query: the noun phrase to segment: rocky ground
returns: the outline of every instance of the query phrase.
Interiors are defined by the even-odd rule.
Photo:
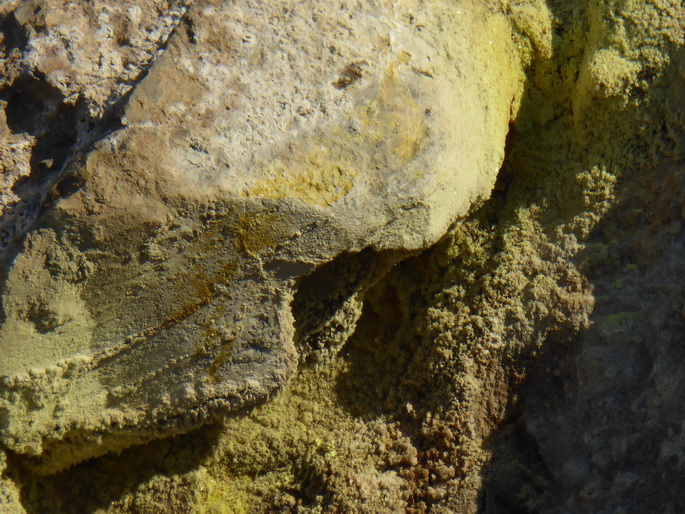
[[[628,2],[532,1],[492,3],[490,13],[508,19],[525,74],[524,91],[507,137],[505,160],[490,198],[479,202],[432,248],[402,260],[364,295],[356,329],[338,350],[316,345],[283,391],[268,402],[183,435],[158,440],[92,459],[52,474],[37,473],[26,458],[9,451],[0,458],[0,501],[8,512],[426,512],[680,512],[685,510],[681,464],[685,456],[683,389],[685,298],[682,279],[685,205],[685,9],[679,1],[657,0]],[[53,75],[51,62],[79,53],[79,40],[63,28],[78,21],[83,32],[96,31],[98,13],[84,4],[39,12],[41,2],[7,2],[0,7],[4,45],[2,87],[6,118],[2,149],[5,244],[10,247],[36,215],[42,184],[53,184],[66,148],[75,153],[108,123],[142,71],[162,52],[170,31],[184,28],[185,3],[130,1],[128,21],[110,20],[98,68]],[[42,48],[46,35],[61,31],[64,48]],[[40,70],[29,79],[22,75],[22,66]],[[38,113],[31,110],[37,96],[46,104]],[[362,258],[349,265],[367,266]]]

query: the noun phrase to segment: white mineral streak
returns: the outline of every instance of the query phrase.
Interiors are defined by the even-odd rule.
[[[101,8],[96,18],[81,15],[88,2],[70,2],[79,45],[54,48],[54,66],[46,62],[53,40],[46,36],[31,38],[29,63],[43,70],[66,97],[83,94],[92,106],[103,106],[116,94],[134,85],[123,119],[125,126],[67,162],[67,177],[81,188],[59,200],[26,239],[4,285],[3,306],[6,319],[0,330],[0,439],[13,452],[53,458],[47,469],[153,437],[189,429],[217,415],[264,401],[291,377],[298,362],[291,305],[300,278],[341,254],[372,250],[416,251],[430,246],[479,199],[488,197],[503,157],[505,135],[522,77],[505,18],[470,2],[418,1],[239,0],[232,2],[195,2],[142,82],[132,83],[140,64],[153,54],[171,22],[155,24],[135,6]],[[183,15],[183,4],[159,4],[170,21]],[[123,37],[136,51],[129,55],[120,50]],[[87,45],[105,41],[96,53]]]

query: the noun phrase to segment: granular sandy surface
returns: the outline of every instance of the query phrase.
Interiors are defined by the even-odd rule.
[[[589,2],[552,1],[509,2],[502,7],[514,27],[526,74],[525,93],[507,139],[507,155],[492,196],[428,251],[400,262],[365,298],[358,328],[338,353],[323,351],[302,365],[288,387],[270,402],[215,425],[94,459],[48,477],[34,474],[19,457],[1,461],[0,501],[17,512],[489,512],[679,512],[685,510],[683,416],[684,248],[685,186],[685,9],[679,1]]]

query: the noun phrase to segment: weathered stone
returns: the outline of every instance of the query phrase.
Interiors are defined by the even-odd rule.
[[[291,303],[304,276],[317,283],[317,269],[338,259],[370,252],[375,255],[370,267],[327,265],[343,274],[340,281],[319,282],[298,305],[304,318],[312,311],[322,324],[304,322],[302,338],[331,323],[354,324],[360,294],[401,254],[429,247],[478,200],[488,196],[503,156],[504,141],[520,80],[520,69],[505,20],[468,2],[296,1],[263,2],[247,0],[229,3],[208,1],[194,4],[166,49],[127,100],[122,127],[69,159],[63,179],[54,187],[40,223],[27,237],[8,274],[3,293],[4,321],[0,330],[0,438],[13,452],[48,457],[44,469],[51,470],[105,451],[164,434],[188,430],[212,418],[265,400],[287,382],[299,361]]]
[[[114,117],[120,104],[162,49],[186,10],[189,1],[179,0],[123,1],[75,2],[64,0],[11,0],[0,4],[0,253],[4,251],[20,238],[34,221],[45,191],[45,187],[62,168],[69,153],[90,144]]]

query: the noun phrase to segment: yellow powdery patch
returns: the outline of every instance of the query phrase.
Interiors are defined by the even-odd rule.
[[[289,144],[287,152],[261,166],[263,177],[249,189],[249,196],[278,199],[293,198],[311,205],[330,206],[347,195],[361,178],[370,184],[376,182],[375,173],[387,176],[388,171],[397,171],[408,164],[418,153],[427,131],[422,107],[401,82],[394,66],[383,74],[372,101],[365,102],[351,114],[348,120],[323,133],[317,133],[306,136],[300,141]]]
[[[265,171],[266,177],[258,182],[250,189],[250,194],[255,196],[278,199],[287,198],[295,198],[311,205],[330,206],[349,192],[359,174],[359,170],[348,162],[331,159],[331,150],[325,146],[321,146],[298,164],[297,159],[277,160],[270,164]]]

